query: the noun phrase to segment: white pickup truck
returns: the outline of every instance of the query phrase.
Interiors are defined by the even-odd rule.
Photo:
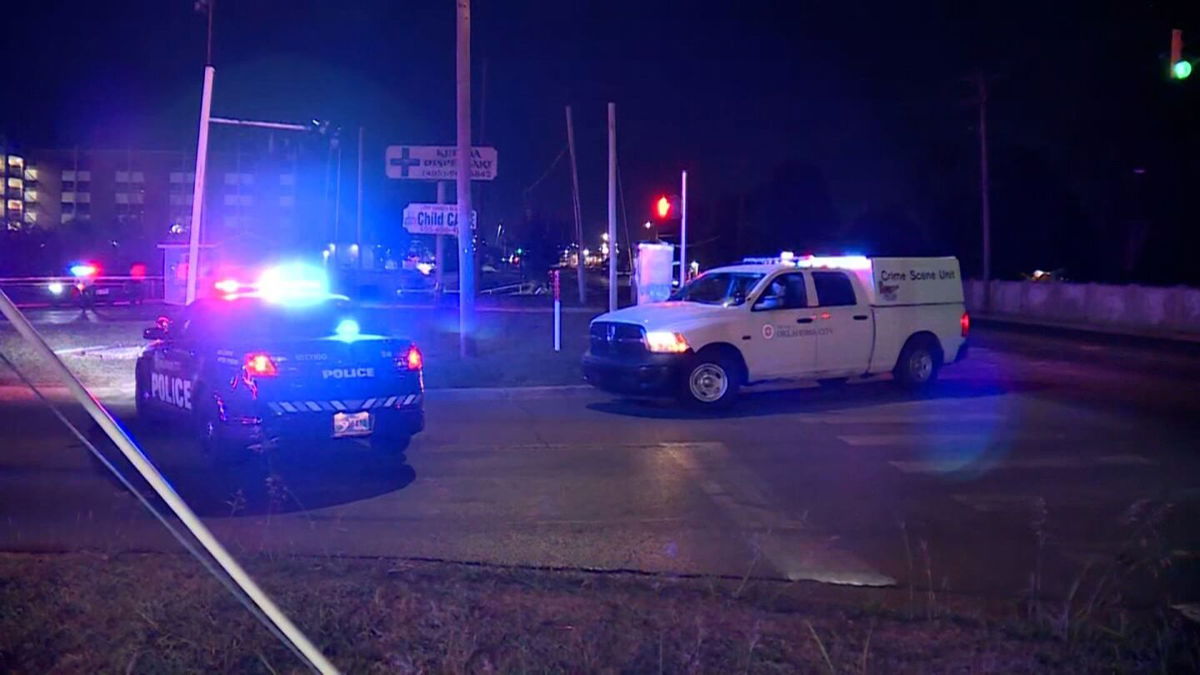
[[[824,384],[838,384],[849,378],[891,373],[900,384],[915,388],[932,383],[943,365],[961,360],[966,355],[969,318],[965,310],[959,264],[956,258],[791,257],[786,254],[777,259],[749,259],[742,264],[712,269],[677,291],[669,301],[631,307],[597,316],[590,324],[590,345],[581,362],[586,380],[599,388],[623,394],[674,395],[700,408],[719,408],[732,404],[740,387],[770,380],[816,380]]]

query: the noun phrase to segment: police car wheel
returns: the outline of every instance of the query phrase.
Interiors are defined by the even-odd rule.
[[[927,338],[917,337],[909,340],[901,352],[894,370],[893,374],[898,383],[909,389],[917,389],[927,386],[936,380],[940,366],[940,355],[934,342]]]
[[[740,385],[737,366],[731,359],[718,355],[705,355],[699,357],[684,369],[680,395],[683,401],[694,408],[711,410],[727,408],[734,403]]]

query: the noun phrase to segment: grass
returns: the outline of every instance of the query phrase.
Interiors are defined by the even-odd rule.
[[[1023,627],[990,621],[966,606],[945,607],[936,617],[915,619],[889,605],[887,592],[758,581],[735,598],[736,581],[486,567],[424,561],[290,557],[247,559],[247,568],[344,672],[840,672],[961,672],[1006,672],[1143,670],[1154,664],[1116,639],[1069,643]],[[170,554],[123,554],[115,557],[75,554],[0,554],[0,672],[299,672],[302,666],[190,559]]]

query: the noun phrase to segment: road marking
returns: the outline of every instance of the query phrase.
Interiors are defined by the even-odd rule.
[[[887,462],[902,472],[910,474],[941,474],[952,473],[966,470],[979,471],[1042,469],[1075,469],[1096,466],[1154,466],[1158,463],[1140,455],[1125,454],[1127,455],[1110,455],[1092,458],[1084,458],[1064,456],[1011,459],[997,459],[986,456],[976,458],[968,456],[931,460],[897,460]]]
[[[951,424],[956,422],[967,423],[992,422],[1001,422],[1007,419],[1005,415],[998,413],[963,413],[946,412],[933,414],[857,414],[853,413],[819,414],[804,416],[802,420],[835,424]]]
[[[837,438],[848,445],[866,447],[889,446],[913,446],[920,447],[930,444],[985,443],[995,439],[998,435],[985,432],[953,433],[934,432],[907,432],[903,433],[839,435]],[[1066,434],[1040,434],[1034,435],[1022,434],[1015,437],[1022,440],[1037,439],[1047,440],[1061,438]],[[1006,435],[1002,438],[1006,440],[1014,440],[1014,435]]]
[[[785,513],[770,495],[770,489],[719,442],[689,443],[660,443],[660,450],[692,477],[703,493],[741,530],[751,532],[751,545],[764,560],[790,580],[807,580],[833,584],[863,586],[889,586],[897,583],[894,579],[879,572],[855,555],[836,546],[837,537],[808,532],[805,519],[796,519]],[[720,467],[704,466],[714,463]]]

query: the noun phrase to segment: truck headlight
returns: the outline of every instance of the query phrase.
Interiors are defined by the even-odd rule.
[[[681,353],[685,352],[690,348],[688,343],[682,334],[668,331],[654,331],[646,333],[646,345],[651,352],[662,353]]]

